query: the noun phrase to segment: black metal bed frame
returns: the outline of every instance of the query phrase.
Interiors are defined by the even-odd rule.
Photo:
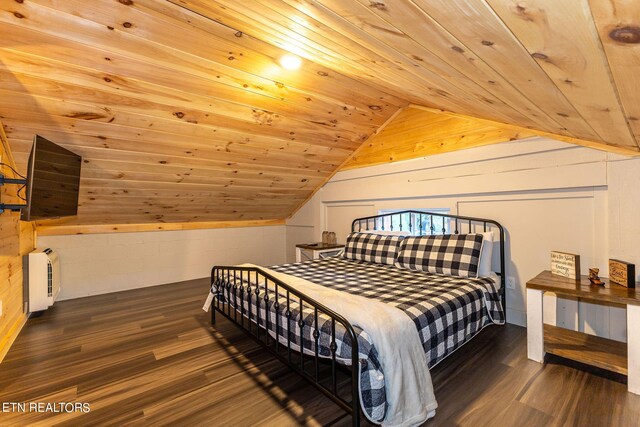
[[[211,274],[211,284],[218,289],[212,301],[211,314],[211,324],[215,323],[217,311],[234,323],[282,362],[300,375],[352,416],[352,426],[360,426],[359,357],[357,335],[349,321],[339,314],[302,293],[257,267],[213,266]],[[439,213],[407,210],[354,219],[351,231],[385,230],[385,219],[389,218],[389,231],[403,230],[402,215],[409,214],[409,231],[413,234],[446,234],[448,219],[450,228],[453,224],[456,235],[466,223],[468,233],[476,233],[475,226],[481,224],[484,232],[488,226],[498,228],[500,235],[500,268],[502,304],[505,308],[505,238],[503,226],[492,220]],[[337,378],[338,368],[343,368],[336,362],[336,324],[342,325],[351,341],[350,386],[350,401],[344,398],[338,389]],[[320,377],[320,367],[318,319],[320,315],[328,316],[331,323],[330,357],[331,377],[327,380]],[[304,355],[304,327],[313,327],[314,355]],[[294,306],[300,309],[300,318],[297,322],[300,334],[292,339],[292,310]],[[287,323],[286,336],[280,334],[279,313],[283,313]],[[314,321],[312,325],[305,325],[303,310],[312,310]],[[274,325],[270,325],[269,308],[272,304],[276,312]],[[436,233],[434,218],[442,218],[442,228]],[[430,219],[430,228],[423,230],[422,224],[426,216]],[[286,296],[286,308],[279,303],[278,298]],[[299,342],[299,352],[292,350],[292,343]],[[270,301],[269,291],[275,292],[275,301]],[[276,337],[271,336],[270,326],[275,326]],[[261,306],[264,302],[265,317],[261,319]],[[246,292],[249,309],[245,309],[244,298]],[[254,317],[252,308],[255,303],[256,308]],[[394,227],[394,217],[398,218]],[[253,289],[251,279],[255,279]]]

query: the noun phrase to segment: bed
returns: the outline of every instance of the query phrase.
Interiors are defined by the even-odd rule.
[[[417,338],[404,338],[419,347],[426,363],[423,370],[427,371],[463,345],[487,325],[504,323],[504,230],[497,222],[484,219],[415,211],[402,211],[353,220],[346,253],[335,257],[267,268],[250,265],[236,266],[217,266],[212,269],[210,299],[213,325],[217,311],[234,322],[275,356],[301,375],[350,414],[354,425],[359,425],[361,412],[370,422],[392,424],[386,420],[402,407],[391,392],[393,383],[408,383],[407,378],[396,380],[390,363],[385,337],[396,332],[393,328],[380,333],[362,311],[391,311],[395,319],[409,324]],[[426,239],[408,236],[441,236],[471,240],[481,240],[485,246],[487,232],[495,232],[500,274],[464,275],[458,269],[449,274],[415,270],[415,244]],[[372,239],[390,246],[376,252],[371,252]],[[400,248],[398,253],[386,251],[397,241]],[[349,250],[368,254],[361,260]],[[439,255],[444,259],[452,255]]]

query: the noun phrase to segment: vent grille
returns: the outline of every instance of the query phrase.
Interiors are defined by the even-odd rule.
[[[53,276],[52,265],[51,261],[47,261],[47,291],[48,297],[52,297],[53,295]]]

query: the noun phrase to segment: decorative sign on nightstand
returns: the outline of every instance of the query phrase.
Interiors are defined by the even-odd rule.
[[[610,282],[629,288],[635,288],[635,265],[633,264],[613,259],[609,259],[609,272]]]
[[[580,257],[579,255],[555,251],[551,251],[551,272],[553,274],[572,279],[576,279],[580,278]]]

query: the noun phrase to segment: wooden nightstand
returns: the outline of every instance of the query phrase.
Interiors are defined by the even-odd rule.
[[[310,260],[323,258],[335,255],[339,253],[345,246],[341,244],[329,245],[321,243],[316,243],[312,244],[300,244],[296,245],[296,262],[300,262],[304,260]]]
[[[548,271],[544,271],[527,283],[527,330],[528,358],[543,363],[545,352],[628,376],[628,391],[640,395],[640,293],[634,288],[628,288],[610,283],[604,278],[605,286],[592,285],[586,276],[581,276],[580,280],[570,279],[555,275]],[[620,342],[549,325],[543,324],[543,294],[548,291],[560,296],[568,296],[582,299],[597,303],[614,303],[626,305],[627,313],[627,344]]]

